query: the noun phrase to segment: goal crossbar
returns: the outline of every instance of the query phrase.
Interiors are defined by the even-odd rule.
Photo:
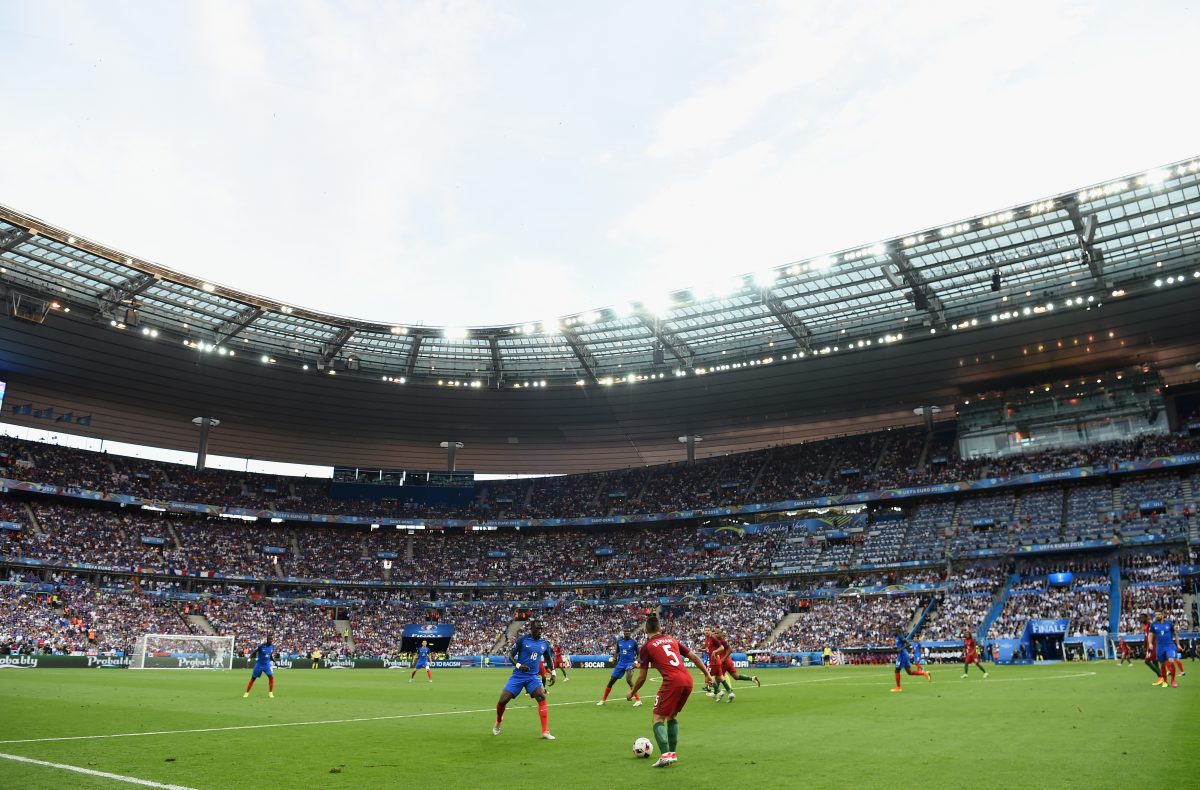
[[[183,634],[145,634],[137,640],[129,667],[136,669],[231,669],[234,652],[234,636]]]

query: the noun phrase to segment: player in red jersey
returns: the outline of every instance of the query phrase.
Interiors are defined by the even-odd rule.
[[[1119,664],[1124,665],[1132,665],[1130,648],[1123,635],[1119,636],[1117,648],[1119,657]]]
[[[757,686],[762,686],[757,676],[741,676],[732,659],[732,651],[725,633],[712,628],[712,632],[719,640],[721,652],[721,667],[724,677],[732,677],[735,681],[752,682]],[[723,682],[728,694],[727,701],[732,703],[736,697],[728,684],[728,680]]]
[[[979,657],[976,643],[972,635],[968,631],[964,635],[964,670],[962,678],[968,678],[969,670],[972,665],[977,666],[986,680],[988,678],[988,674],[981,662]]]
[[[719,702],[724,693],[728,692],[732,697],[732,691],[728,683],[724,678],[723,645],[715,630],[709,627],[704,627],[704,648],[708,658],[708,670],[714,679],[712,685],[705,687],[707,697],[714,698]]]
[[[1141,619],[1141,624],[1144,640],[1144,662],[1146,666],[1152,670],[1156,677],[1155,681],[1152,685],[1157,686],[1166,684],[1160,679],[1160,668],[1156,658],[1156,653],[1155,636],[1151,627],[1151,619],[1149,615],[1143,615]]]
[[[677,717],[684,707],[694,685],[691,673],[684,663],[684,659],[689,660],[700,669],[707,684],[712,684],[713,678],[701,658],[674,638],[661,633],[658,614],[649,614],[644,627],[647,638],[640,651],[639,657],[640,669],[627,699],[631,701],[646,681],[648,669],[651,665],[661,673],[662,683],[653,706],[653,733],[661,755],[653,767],[666,767],[677,761],[678,724]]]
[[[569,677],[566,670],[569,669],[569,659],[563,655],[562,649],[560,644],[556,642],[553,646],[554,660],[555,668],[562,673],[564,682],[569,681]]]

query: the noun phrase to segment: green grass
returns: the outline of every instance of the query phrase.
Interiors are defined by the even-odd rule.
[[[536,712],[525,699],[511,703],[502,736],[492,737],[493,707],[507,673],[496,670],[441,670],[433,683],[407,683],[407,671],[280,670],[274,701],[260,681],[250,699],[241,699],[246,672],[87,670],[0,670],[0,742],[0,752],[194,788],[499,787],[625,788],[636,782],[651,786],[696,788],[741,786],[916,787],[1107,787],[1130,783],[1187,787],[1200,770],[1200,668],[1169,691],[1151,688],[1152,675],[1141,666],[1116,667],[1111,662],[1023,668],[996,667],[987,681],[975,674],[963,681],[957,666],[933,667],[933,684],[906,677],[904,694],[890,694],[890,667],[819,668],[762,671],[763,689],[739,683],[736,703],[719,705],[697,693],[682,714],[678,765],[659,770],[631,756],[630,745],[639,736],[651,737],[649,705],[635,710],[615,695],[603,709],[592,704],[607,680],[607,670],[577,670],[552,690],[550,723],[558,741],[540,741]],[[0,759],[0,787],[120,788],[131,785]],[[11,743],[15,740],[167,730],[171,731],[384,716],[408,718],[117,738]]]

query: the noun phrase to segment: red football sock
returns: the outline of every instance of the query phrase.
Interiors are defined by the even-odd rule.
[[[896,669],[895,674],[895,678],[896,688],[901,688],[901,678],[900,671]]]
[[[254,683],[254,679],[251,679],[247,685],[246,689],[246,693],[249,693]]]
[[[269,692],[273,692],[274,683],[274,679],[272,675],[268,677],[269,687]]]
[[[1181,673],[1185,671],[1181,659],[1175,659],[1175,666],[1177,671]]]
[[[505,703],[498,703],[496,707],[497,711],[496,723],[498,727],[501,723],[504,715],[505,709]]]
[[[1168,662],[1169,668],[1170,678],[1171,682],[1175,682],[1176,672],[1176,668],[1173,662]]]
[[[427,669],[427,679],[431,680],[431,670],[429,669]]]
[[[542,732],[548,732],[548,703],[544,698],[538,701],[538,714],[541,722]]]
[[[636,701],[640,701],[640,695],[636,692],[633,693],[634,698]]]
[[[603,694],[602,701],[606,701],[609,696],[611,691],[611,687],[605,687]]]

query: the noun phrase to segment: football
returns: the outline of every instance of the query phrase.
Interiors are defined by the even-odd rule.
[[[636,757],[641,758],[647,758],[651,756],[653,752],[653,743],[648,739],[643,737],[635,740],[633,747],[633,752]]]

